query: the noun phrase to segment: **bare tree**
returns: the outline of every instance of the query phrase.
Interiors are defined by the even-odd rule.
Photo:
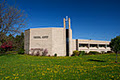
[[[3,38],[4,40],[4,38],[3,34],[12,34],[13,36],[13,34],[21,32],[25,27],[26,20],[26,16],[24,12],[25,11],[21,11],[23,10],[16,8],[18,7],[11,6],[7,4],[6,0],[2,1],[4,0],[0,0],[1,1],[0,4],[0,40],[1,42]]]

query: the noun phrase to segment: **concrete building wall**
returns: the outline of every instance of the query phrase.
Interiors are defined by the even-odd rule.
[[[64,28],[33,28],[35,29],[31,29],[27,31],[25,31],[25,50],[27,54],[35,54],[33,55],[37,54],[37,51],[39,50],[36,50],[37,49],[44,49],[41,51],[38,52],[42,55],[42,52],[46,49],[48,50],[48,54],[47,55],[55,56],[54,55],[56,52],[57,56],[66,56],[66,33]],[[32,51],[34,50],[35,48],[35,50],[36,51]],[[46,37],[48,38],[43,38]]]
[[[31,49],[37,49],[38,48],[43,49],[43,51],[42,49],[40,53],[42,56],[42,53],[46,48],[48,52],[48,55],[51,55],[52,53],[52,28],[33,28],[35,29],[30,29],[30,48],[29,47],[30,51],[29,54],[32,54],[33,52]],[[34,52],[34,54],[38,53],[36,52]],[[37,37],[38,37],[38,38],[37,39]]]
[[[72,50],[71,50],[73,54],[73,50],[74,52],[76,49],[76,39],[72,39]],[[71,53],[70,57],[72,55]]]
[[[86,40],[78,39],[78,44],[77,42],[78,46],[78,50],[80,51],[84,51],[87,52],[87,53],[91,51],[104,52],[111,51],[110,47],[108,46],[110,42],[109,41],[105,41],[93,40]],[[82,45],[80,48],[79,44],[84,44],[87,45],[82,47]],[[102,44],[102,48],[101,46]],[[92,46],[93,45],[95,46]]]
[[[70,27],[69,29],[69,56],[71,56],[73,52],[73,44],[72,35],[72,31]]]
[[[69,56],[71,56],[73,52],[73,44],[72,35],[71,22],[70,18],[68,18],[69,25],[68,23],[69,27]]]
[[[26,54],[30,53],[29,52],[30,42],[30,30],[26,30],[25,32],[24,45],[24,49]]]
[[[57,56],[66,56],[66,42],[65,37],[66,39],[65,34],[66,36],[64,28],[53,28],[52,31],[52,54],[53,56],[56,52]]]

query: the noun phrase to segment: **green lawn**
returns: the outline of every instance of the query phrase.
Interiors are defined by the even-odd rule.
[[[80,80],[82,79],[101,80],[99,79],[103,80],[114,79],[118,79],[120,80],[120,63],[114,63],[115,59],[115,54],[111,54],[93,55],[86,55],[79,57],[43,57],[26,55],[10,54],[6,55],[1,55],[0,58],[0,79],[4,79],[2,80],[9,79],[16,79],[25,80],[23,79],[30,80],[37,80],[41,79],[50,80],[58,80],[58,79],[62,80],[66,79],[69,80],[73,79]],[[118,62],[120,62],[120,55],[118,55]]]

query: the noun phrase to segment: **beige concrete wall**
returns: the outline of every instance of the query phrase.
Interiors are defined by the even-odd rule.
[[[33,52],[34,51],[30,49],[34,49],[38,48],[42,49],[46,49],[48,50],[48,54],[47,55],[55,56],[54,55],[56,52],[57,56],[66,56],[66,36],[65,29],[63,28],[32,28],[34,29],[30,29],[30,30],[25,32],[25,36],[26,34],[25,39],[26,39],[25,42],[27,44],[28,41],[30,43],[28,44],[30,45],[25,45],[25,49],[27,52],[27,54],[29,50],[29,54],[32,54]],[[48,38],[43,38],[41,37],[44,36],[48,36]],[[41,38],[33,38],[37,36],[40,36]],[[34,53],[34,56],[37,52],[36,50]],[[40,53],[42,56],[42,51]]]
[[[33,28],[35,29],[30,29],[30,48],[28,49],[36,48],[47,49],[48,50],[48,54],[46,55],[51,55],[52,53],[52,28]],[[40,36],[41,38],[40,39],[38,38],[33,38],[36,36]],[[48,36],[48,38],[42,38],[44,36]],[[32,52],[31,50],[29,54],[32,54]],[[42,52],[39,53],[42,54]],[[35,53],[36,55],[36,52]]]
[[[56,52],[57,56],[66,56],[66,41],[65,37],[66,39],[65,29],[63,28],[52,28],[52,54],[53,56]]]
[[[71,50],[73,54],[73,50],[74,52],[76,49],[76,39],[72,39],[72,50]],[[71,53],[70,57],[72,55]]]
[[[105,41],[93,40],[88,40],[78,39],[79,44],[80,43],[84,43],[95,44],[109,44],[111,42],[109,41]]]
[[[73,53],[73,44],[72,35],[72,31],[70,27],[69,29],[69,55],[70,57]]]
[[[24,49],[26,54],[29,54],[30,40],[30,30],[27,30],[23,33],[25,33],[24,42]],[[18,44],[18,46],[19,46],[19,45]]]
[[[98,47],[78,47],[78,50],[81,51],[86,51],[88,53],[90,51],[95,51],[100,52],[105,51],[103,52],[111,51],[110,47],[102,47],[96,46]],[[93,44],[101,45],[101,44],[105,45],[109,45],[110,41],[106,41],[92,40],[88,40],[78,39],[78,46],[81,42],[81,44],[90,44],[88,45]]]

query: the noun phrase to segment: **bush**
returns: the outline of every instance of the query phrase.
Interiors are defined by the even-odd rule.
[[[107,53],[114,53],[111,51],[107,51]]]
[[[105,51],[101,51],[102,55],[103,54],[107,53]]]
[[[42,56],[46,56],[48,54],[48,50],[46,49],[45,49],[42,54]]]
[[[56,57],[57,55],[55,52],[54,56]]]
[[[92,55],[92,53],[85,53],[85,55]]]
[[[50,55],[47,56],[50,57]]]
[[[0,49],[0,54],[7,52],[6,51],[5,49],[1,48]]]
[[[85,51],[79,51],[80,54],[78,55],[81,56],[85,55]]]
[[[36,51],[38,52],[34,55],[39,56],[40,55],[39,51]]]
[[[93,55],[98,54],[100,53],[96,51],[90,51],[89,54],[95,54]]]
[[[6,54],[16,54],[18,52],[14,51],[7,51]]]
[[[7,41],[9,42],[5,42],[0,46],[1,50],[0,51],[7,52],[7,51],[11,51],[11,50],[13,47],[13,45],[11,41]]]
[[[75,52],[74,50],[72,56],[79,56],[79,51],[75,50]]]
[[[24,54],[24,49],[19,49],[18,54]]]

